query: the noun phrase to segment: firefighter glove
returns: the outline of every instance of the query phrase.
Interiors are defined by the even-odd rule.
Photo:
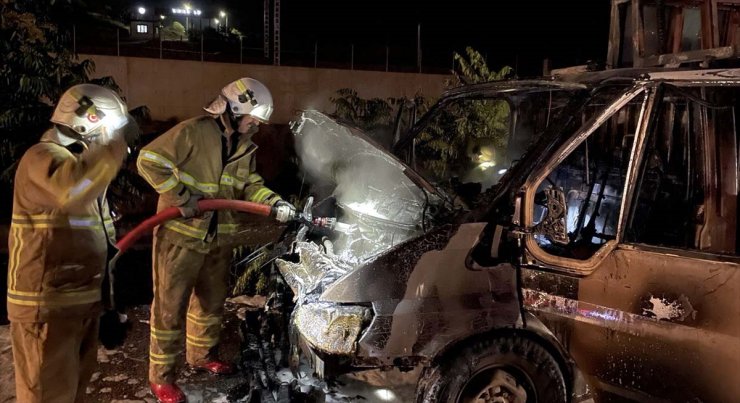
[[[201,195],[197,195],[191,194],[190,198],[183,204],[179,206],[177,206],[180,211],[182,218],[189,218],[197,216],[201,213],[198,207],[198,201],[203,198]]]

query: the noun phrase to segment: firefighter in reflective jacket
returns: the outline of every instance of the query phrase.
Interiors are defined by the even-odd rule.
[[[273,110],[272,96],[267,88],[256,79],[242,78],[223,87],[221,94],[205,109],[209,114],[181,122],[143,148],[137,160],[139,172],[160,195],[158,210],[178,205],[183,217],[169,221],[156,229],[153,248],[154,301],[151,310],[151,323],[149,380],[153,394],[162,402],[180,402],[185,400],[184,394],[175,383],[175,364],[185,329],[186,360],[190,366],[217,374],[231,373],[234,367],[218,359],[217,353],[224,303],[227,293],[227,277],[236,235],[239,217],[233,211],[199,212],[196,205],[199,199],[237,199],[273,205],[290,205],[263,184],[263,180],[255,171],[255,151],[257,147],[251,140],[260,123],[267,122]]]
[[[83,84],[72,87],[62,95],[50,121],[55,125],[21,157],[16,173],[9,241],[9,264],[7,306],[10,320],[17,398],[18,402],[81,402],[86,393],[86,386],[95,368],[101,300],[101,283],[107,260],[109,244],[115,243],[115,232],[105,196],[106,188],[117,173],[127,153],[127,146],[120,129],[129,121],[125,105],[115,93],[97,85]]]

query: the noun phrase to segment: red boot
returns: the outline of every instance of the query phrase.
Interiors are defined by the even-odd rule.
[[[234,368],[231,364],[218,360],[214,360],[204,364],[195,366],[192,367],[199,370],[204,370],[209,372],[215,375],[226,375],[234,373]]]
[[[182,390],[178,386],[174,384],[160,384],[150,383],[151,390],[153,394],[159,403],[186,403],[186,397]]]

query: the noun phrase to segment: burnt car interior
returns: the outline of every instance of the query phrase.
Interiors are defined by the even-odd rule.
[[[721,254],[736,254],[738,250],[737,227],[738,146],[736,124],[737,90],[733,88],[680,88],[664,85],[649,125],[647,141],[635,188],[635,202],[631,206],[625,231],[625,240],[629,242]],[[539,186],[535,200],[534,224],[535,240],[542,249],[553,255],[582,260],[588,259],[607,241],[615,239],[626,178],[639,118],[644,108],[644,97],[638,96],[614,113],[559,164],[555,167]],[[582,122],[586,122],[613,100],[615,93],[603,91],[594,96],[583,109]]]
[[[626,241],[721,254],[737,254],[738,240],[736,235],[737,221],[738,147],[736,117],[738,105],[736,88],[681,89],[670,87],[664,92],[648,136],[646,151],[636,189],[636,200],[626,230]]]
[[[614,113],[560,163],[549,174],[538,188],[534,216],[535,238],[541,248],[551,254],[576,259],[587,259],[606,242],[615,238],[626,174],[639,117],[643,106],[643,98],[638,96]],[[585,104],[580,121],[587,122],[596,118],[625,88],[617,86],[599,91]]]

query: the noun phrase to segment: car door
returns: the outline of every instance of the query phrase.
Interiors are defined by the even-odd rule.
[[[559,338],[593,386],[603,391],[638,401],[729,401],[740,395],[740,377],[734,369],[740,365],[740,279],[736,252],[738,151],[735,123],[736,88],[681,88],[647,82],[599,109],[597,100],[590,104],[597,112],[592,117],[586,105],[583,127],[527,182],[523,208],[526,231],[523,288],[525,309],[533,313]]]

